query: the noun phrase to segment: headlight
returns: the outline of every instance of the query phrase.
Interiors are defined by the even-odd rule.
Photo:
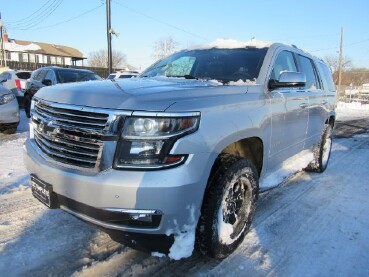
[[[13,94],[5,94],[1,96],[0,97],[0,105],[9,103],[10,102],[14,99],[15,99],[15,95]]]
[[[120,142],[116,152],[114,168],[152,169],[165,168],[183,163],[187,155],[169,155],[170,150],[177,139],[190,133],[194,132],[198,129],[200,117],[200,113],[191,113],[189,114],[178,114],[168,117],[145,117],[141,116],[137,117],[130,117],[126,119],[124,125]]]

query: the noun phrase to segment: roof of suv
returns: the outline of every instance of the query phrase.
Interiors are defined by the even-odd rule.
[[[70,68],[66,68],[57,66],[46,66],[48,67],[43,67],[39,69],[44,69],[61,70],[67,70],[71,71],[86,72],[93,73],[93,71],[85,69]]]

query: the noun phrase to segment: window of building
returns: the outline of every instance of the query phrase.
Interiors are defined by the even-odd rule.
[[[35,61],[35,54],[29,54],[29,62],[34,63],[35,63],[36,59]]]
[[[56,64],[56,57],[54,56],[50,56],[50,63],[52,64]]]
[[[28,62],[29,61],[28,54],[29,53],[22,53],[22,61],[24,62]]]

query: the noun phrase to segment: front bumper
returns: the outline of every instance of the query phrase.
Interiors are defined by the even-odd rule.
[[[212,154],[204,153],[190,155],[185,164],[171,169],[152,171],[131,171],[109,169],[96,173],[87,172],[66,168],[55,163],[47,162],[38,152],[39,150],[33,140],[27,140],[24,146],[24,162],[29,172],[45,182],[49,183],[56,194],[82,205],[101,211],[125,209],[159,211],[161,216],[159,224],[153,228],[132,226],[132,224],[118,224],[97,216],[83,209],[77,209],[69,204],[62,204],[61,208],[86,221],[107,229],[133,233],[152,234],[171,234],[181,231],[185,225],[196,224],[200,211],[203,196],[211,166]],[[196,222],[192,222],[194,217]]]

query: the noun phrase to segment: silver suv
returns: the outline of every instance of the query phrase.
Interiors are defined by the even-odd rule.
[[[266,188],[260,180],[281,167],[283,162],[303,151],[310,151],[312,160],[307,169],[321,173],[326,169],[330,153],[335,115],[336,94],[330,71],[322,61],[293,46],[281,44],[251,44],[233,47],[215,46],[181,51],[161,60],[142,73],[138,78],[54,86],[42,88],[33,99],[31,114],[31,135],[24,147],[24,161],[31,175],[31,183],[34,196],[51,208],[60,208],[103,229],[115,240],[137,248],[168,252],[171,245],[181,244],[186,235],[192,237],[201,252],[212,257],[225,257],[239,245],[250,228],[259,191]]]

